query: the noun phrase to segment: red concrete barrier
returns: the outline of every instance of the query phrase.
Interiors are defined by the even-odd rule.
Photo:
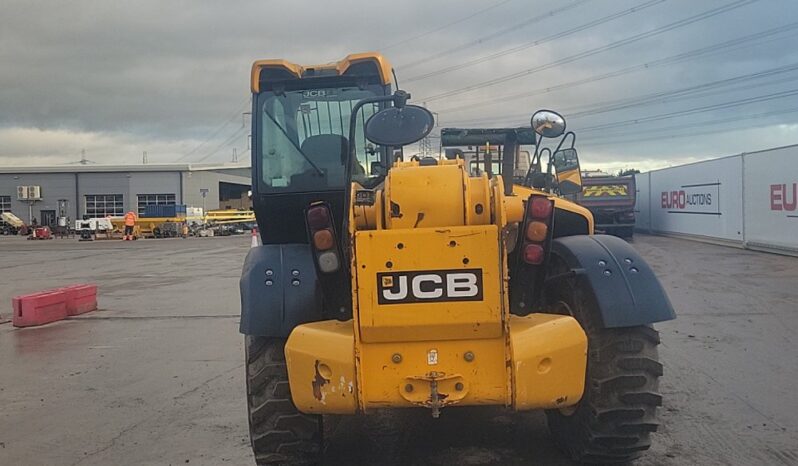
[[[73,316],[96,310],[98,309],[97,300],[97,285],[91,284],[78,284],[58,289],[65,293],[66,308],[69,316]]]
[[[32,294],[17,296],[12,298],[13,315],[12,320],[12,325],[16,327],[25,327],[41,325],[67,318],[66,295],[63,291],[52,290]]]

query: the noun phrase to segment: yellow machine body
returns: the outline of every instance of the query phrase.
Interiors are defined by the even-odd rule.
[[[285,348],[292,398],[300,411],[317,414],[362,412],[378,408],[424,406],[437,410],[448,405],[504,405],[518,410],[571,407],[581,399],[585,378],[587,338],[577,321],[569,316],[540,313],[520,317],[509,313],[507,252],[510,233],[522,221],[529,192],[524,188],[516,195],[504,196],[501,177],[469,176],[461,159],[425,166],[415,162],[397,162],[375,195],[374,205],[353,205],[350,217],[353,320],[345,322],[325,321],[299,325],[290,335]],[[580,214],[585,209],[557,198],[556,205]]]
[[[452,340],[482,338],[497,338],[502,336],[502,279],[498,243],[498,229],[493,225],[467,226],[357,232],[355,239],[358,268],[357,296],[360,339],[365,343],[396,342],[431,340]],[[453,274],[444,275],[434,273],[443,270],[480,271],[481,299],[450,301],[404,301],[399,305],[385,299],[392,289],[399,290],[392,295],[413,294],[413,289],[443,298],[447,293],[445,280]],[[461,294],[470,294],[466,283]],[[431,291],[424,291],[428,284]]]

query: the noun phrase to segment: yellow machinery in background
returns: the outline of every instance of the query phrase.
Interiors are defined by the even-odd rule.
[[[11,212],[0,212],[0,219],[4,223],[0,229],[0,233],[8,235],[9,234],[14,234],[27,235],[28,231],[28,228],[25,222]]]
[[[231,225],[255,222],[255,214],[251,211],[227,210],[211,210],[201,216],[173,217],[137,217],[133,236],[141,238],[150,238],[172,236],[184,236],[184,226],[194,223],[210,228],[221,225]],[[114,234],[119,236],[124,229],[124,217],[115,217],[110,219],[114,227]],[[178,232],[177,234],[165,233],[166,231],[173,232]]]
[[[210,210],[202,218],[202,223],[213,225],[255,222],[255,215],[253,211],[231,210]]]
[[[165,217],[157,217],[147,218],[137,217],[133,235],[136,238],[157,238],[162,237],[160,230],[167,224],[177,225],[172,229],[181,232],[178,236],[182,235],[182,227],[186,222],[186,217],[180,217],[171,218]],[[120,239],[125,226],[124,218],[120,217],[114,217],[110,219],[113,226],[114,237]]]

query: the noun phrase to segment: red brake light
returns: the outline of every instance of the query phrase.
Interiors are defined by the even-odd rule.
[[[543,263],[545,257],[545,253],[544,249],[541,245],[537,244],[527,244],[524,249],[524,259],[528,264],[538,265]]]
[[[329,209],[324,205],[318,205],[309,208],[307,212],[307,223],[311,230],[315,231],[327,228],[331,226],[331,221]]]
[[[535,196],[530,200],[528,209],[529,213],[533,218],[538,219],[548,220],[551,214],[553,207],[553,202],[549,199],[545,197],[541,196]]]

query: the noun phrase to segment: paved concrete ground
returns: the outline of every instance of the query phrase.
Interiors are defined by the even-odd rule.
[[[14,238],[0,238],[0,313],[9,313],[11,295],[88,280],[101,284],[100,311],[39,328],[14,330],[9,323],[0,324],[0,465],[252,464],[248,443],[242,360],[242,338],[237,334],[238,312],[237,282],[249,237],[203,239],[80,243],[68,239],[34,243]],[[711,465],[798,464],[798,361],[795,357],[798,325],[798,259],[667,238],[640,236],[633,242],[658,272],[679,314],[679,319],[659,326],[664,341],[659,353],[664,364],[662,425],[651,451],[639,465]],[[392,458],[395,464],[432,465],[467,464],[569,464],[550,443],[542,413],[516,415],[499,409],[449,409],[435,422],[423,411],[406,411],[394,416],[344,420],[338,427],[329,449],[330,464],[388,464],[388,451],[401,452]]]

